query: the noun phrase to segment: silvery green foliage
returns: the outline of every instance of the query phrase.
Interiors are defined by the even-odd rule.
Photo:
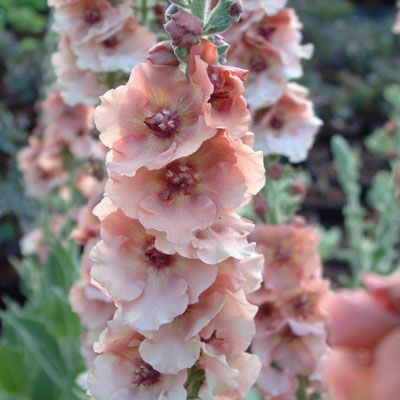
[[[0,399],[5,400],[41,400],[45,399],[78,400],[88,399],[75,382],[78,375],[84,368],[79,351],[80,324],[77,316],[72,312],[68,300],[69,288],[78,276],[79,267],[78,248],[71,242],[65,247],[55,238],[48,235],[46,241],[49,247],[49,258],[43,266],[34,256],[15,264],[21,276],[24,293],[28,300],[23,307],[8,300],[7,309],[0,314],[3,326],[2,336],[0,342]]]
[[[376,174],[366,195],[368,210],[362,205],[361,196],[360,171],[361,167],[359,154],[340,136],[335,136],[332,141],[332,149],[339,182],[345,194],[347,203],[343,211],[345,219],[346,247],[337,255],[350,265],[353,273],[354,284],[358,284],[362,274],[368,272],[383,274],[388,274],[394,271],[398,266],[398,247],[400,243],[400,186],[396,177],[399,170],[399,163],[400,145],[400,133],[397,127],[392,131],[381,129],[373,133],[366,141],[368,149],[378,155],[386,157],[391,156],[390,169],[381,171]],[[386,93],[393,106],[400,112],[400,91],[394,93],[392,88]],[[389,146],[388,141],[392,142]],[[396,122],[396,116],[393,121]]]

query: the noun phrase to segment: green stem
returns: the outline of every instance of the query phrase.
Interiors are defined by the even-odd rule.
[[[142,25],[146,26],[147,24],[148,13],[147,0],[142,0],[141,3],[141,16],[142,22],[141,20]]]
[[[307,384],[305,378],[301,377],[298,377],[299,383],[299,387],[297,393],[297,400],[308,400],[308,396],[306,390]]]

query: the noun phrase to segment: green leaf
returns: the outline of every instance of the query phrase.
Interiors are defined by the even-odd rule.
[[[10,346],[4,344],[0,346],[0,389],[9,394],[29,395],[29,389],[30,373],[25,363],[22,353],[14,349]]]
[[[31,400],[57,399],[61,398],[60,397],[60,392],[57,387],[53,382],[49,381],[48,377],[43,370],[39,370],[32,388],[32,395]]]
[[[258,393],[256,389],[257,388],[253,388],[245,398],[245,400],[262,400],[262,398]]]
[[[219,0],[217,6],[213,8],[203,29],[203,34],[206,35],[221,33],[225,31],[231,27],[234,23],[238,21],[240,15],[232,15],[231,10],[232,6],[236,3],[236,0]]]
[[[1,315],[4,322],[12,328],[16,339],[21,343],[28,357],[32,358],[40,367],[52,382],[57,386],[61,388],[65,387],[65,377],[67,373],[62,355],[57,342],[54,337],[50,335],[45,325],[21,316],[13,315],[9,312],[2,312]]]

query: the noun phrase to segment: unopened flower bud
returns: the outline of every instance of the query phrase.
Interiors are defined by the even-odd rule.
[[[280,180],[283,174],[284,169],[283,166],[282,166],[278,164],[273,164],[268,170],[268,177],[273,180]]]
[[[151,62],[152,64],[157,65],[179,66],[179,61],[175,55],[173,49],[171,45],[168,41],[164,41],[157,44],[150,49],[148,53],[147,60]]]
[[[303,217],[296,215],[290,217],[286,222],[287,225],[293,226],[301,228],[306,226],[306,221]]]
[[[268,212],[269,208],[267,200],[262,194],[257,194],[254,199],[253,201],[253,205],[254,211],[259,217],[264,218]]]
[[[166,20],[168,21],[172,16],[173,15],[182,10],[176,5],[175,4],[171,4],[167,9],[165,13]]]
[[[239,18],[243,11],[243,5],[241,0],[236,0],[230,9],[230,13],[233,17],[238,18]]]
[[[174,45],[178,47],[185,48],[189,48],[199,43],[201,34],[202,33],[203,23],[200,19],[186,12],[181,10],[171,16],[170,20],[166,23],[165,28],[169,34],[171,38]]]
[[[306,194],[307,190],[307,189],[304,184],[300,181],[294,181],[292,184],[292,190],[294,195],[303,196]]]

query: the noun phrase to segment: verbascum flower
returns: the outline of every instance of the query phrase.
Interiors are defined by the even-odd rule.
[[[57,78],[57,82],[61,95],[66,103],[71,106],[75,106],[81,103],[86,105],[93,106],[97,103],[100,95],[106,90],[100,83],[99,79],[95,72],[79,69],[76,64],[76,57],[71,48],[71,42],[68,37],[62,36],[58,45],[58,51],[52,55],[52,64]]]
[[[112,149],[107,159],[108,168],[120,175],[134,176],[139,168],[144,167],[149,170],[156,170],[170,162],[189,155],[196,151],[204,141],[215,135],[215,130],[206,125],[203,103],[203,94],[200,86],[186,78],[179,68],[161,65],[156,66],[150,62],[138,65],[134,68],[127,84],[111,90],[101,97],[101,105],[96,109],[95,118],[97,127],[101,133],[100,138],[105,145]]]
[[[400,383],[398,378],[397,367],[400,350],[400,278],[398,273],[387,277],[372,275],[366,275],[363,279],[366,288],[353,291],[345,290],[339,291],[328,296],[324,304],[328,316],[329,326],[329,343],[332,348],[324,363],[327,380],[332,396],[337,399],[344,398],[384,400],[397,398],[400,390]]]
[[[287,0],[245,0],[243,1],[245,9],[251,11],[258,10],[262,9],[267,15],[273,15],[275,14],[285,6],[287,2]]]
[[[250,300],[260,307],[256,316],[256,335],[252,345],[253,352],[260,358],[262,369],[257,381],[257,386],[260,392],[269,399],[295,399],[299,385],[298,377],[302,377],[308,385],[322,388],[322,368],[321,359],[327,354],[326,333],[326,319],[322,305],[330,286],[321,276],[322,268],[317,249],[319,238],[314,228],[296,224],[287,224],[278,226],[258,225],[251,237],[257,244],[257,250],[265,256],[264,284],[256,293],[250,294]]]
[[[313,50],[312,45],[301,45],[302,36],[300,30],[302,26],[294,10],[284,8],[274,15],[268,15],[258,12],[245,14],[240,23],[231,29],[224,37],[232,44],[230,51],[230,57],[235,65],[250,70],[246,86],[246,98],[252,111],[273,105],[283,94],[288,80],[298,78],[302,75],[301,59],[310,58]]]
[[[257,114],[257,118],[253,126],[255,137],[255,148],[262,151],[266,156],[271,155],[278,154],[286,156],[290,162],[295,163],[304,161],[307,157],[308,153],[314,142],[315,137],[322,123],[320,119],[315,116],[312,102],[307,99],[308,95],[308,91],[303,87],[294,83],[289,83],[282,97],[272,106],[264,111]]]
[[[100,218],[101,240],[92,251],[92,282],[113,299],[117,307],[114,317],[94,348],[99,353],[88,379],[90,394],[96,399],[115,397],[127,399],[169,400],[186,399],[189,394],[202,399],[243,399],[255,381],[261,366],[256,356],[246,353],[255,332],[254,318],[258,308],[249,303],[246,296],[259,288],[263,261],[246,238],[254,226],[238,216],[237,212],[265,183],[262,153],[252,150],[253,137],[244,126],[249,117],[243,95],[246,71],[219,65],[215,45],[202,39],[198,46],[191,47],[187,77],[172,60],[172,54],[164,44],[151,50],[149,60],[135,67],[127,84],[105,94],[95,113],[95,121],[104,144],[110,149],[107,158],[108,179],[104,198],[94,211]],[[202,377],[196,381],[193,376]]]
[[[256,134],[255,145],[256,150],[262,150],[265,156],[274,155],[279,155],[287,157],[291,163],[297,163],[305,160],[322,123],[315,115],[312,102],[308,98],[308,90],[289,81],[302,77],[302,59],[307,59],[311,57],[314,48],[309,44],[303,46],[301,30],[302,25],[294,10],[289,8],[285,8],[286,0],[272,0],[258,1],[248,0],[244,3],[245,11],[240,22],[225,33],[225,37],[230,43],[229,57],[235,65],[249,70],[246,86],[246,97],[252,117],[252,123],[251,130]]]

